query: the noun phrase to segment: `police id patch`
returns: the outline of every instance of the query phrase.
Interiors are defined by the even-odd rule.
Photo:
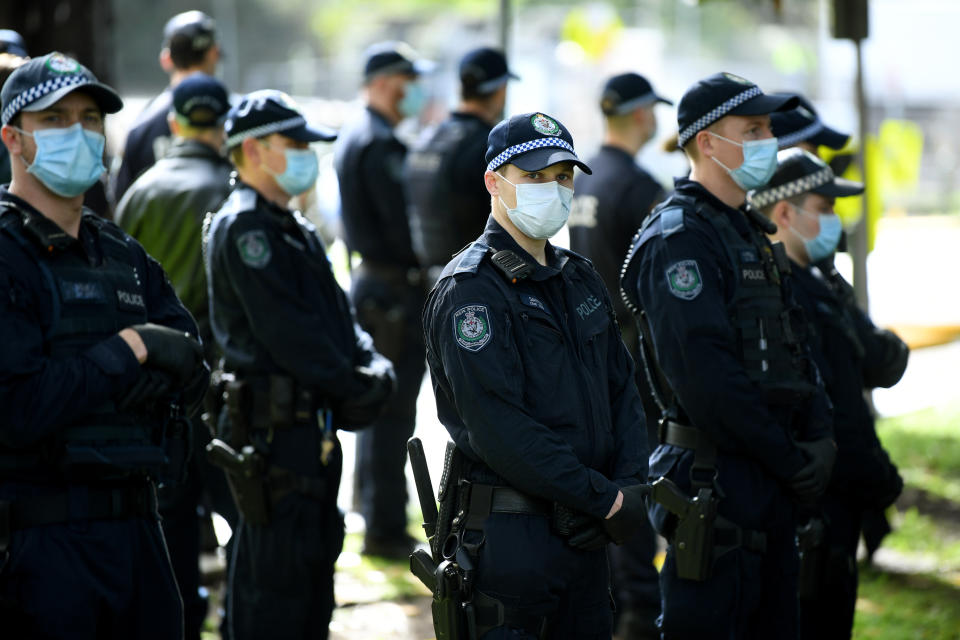
[[[268,240],[264,231],[260,230],[253,230],[242,234],[237,240],[237,248],[244,263],[253,268],[263,268],[269,263],[272,255]]]
[[[666,276],[670,292],[677,297],[686,300],[691,300],[697,297],[703,288],[702,279],[696,260],[684,260],[675,263],[666,269]]]
[[[468,351],[475,352],[481,350],[490,340],[492,336],[488,311],[486,305],[467,305],[457,310],[453,315],[453,326],[454,336],[459,346]]]

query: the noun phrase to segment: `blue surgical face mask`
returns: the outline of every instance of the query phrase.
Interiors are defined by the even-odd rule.
[[[511,222],[524,234],[533,239],[548,239],[557,233],[567,221],[574,192],[572,189],[560,185],[555,181],[540,183],[527,183],[515,184],[500,175],[501,179],[515,187],[517,204],[516,208],[509,208],[501,198],[500,199]]]
[[[745,191],[761,187],[767,183],[773,175],[777,166],[778,143],[776,137],[739,143],[709,131],[710,135],[740,147],[743,149],[744,160],[740,167],[730,169],[716,158],[711,156],[712,160],[725,169],[737,185]]]
[[[399,109],[404,117],[412,117],[417,116],[426,104],[426,94],[424,89],[420,83],[416,81],[409,81],[405,87],[405,94],[399,105]]]
[[[811,262],[817,262],[831,255],[835,251],[842,233],[842,222],[836,214],[822,214],[808,211],[800,207],[794,206],[796,210],[802,214],[818,216],[820,228],[819,233],[813,238],[807,238],[791,225],[790,230],[801,239]]]
[[[271,173],[281,188],[292,197],[300,194],[306,191],[316,182],[319,171],[317,156],[312,149],[301,149],[285,148],[284,152],[286,163],[286,168],[281,174],[273,173],[266,165],[262,165],[268,173]]]
[[[51,191],[63,197],[74,197],[84,193],[95,183],[106,170],[102,160],[105,143],[105,138],[101,133],[84,129],[79,122],[67,128],[41,129],[30,132],[17,128],[22,134],[34,137],[36,152],[32,164],[27,165],[27,172],[33,175]]]

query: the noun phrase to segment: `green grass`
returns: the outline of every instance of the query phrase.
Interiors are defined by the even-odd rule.
[[[960,587],[936,577],[923,575],[886,573],[861,567],[859,593],[854,630],[854,639],[911,640],[957,640],[960,636]]]

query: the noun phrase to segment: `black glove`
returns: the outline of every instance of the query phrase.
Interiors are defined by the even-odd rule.
[[[194,417],[201,407],[207,393],[210,383],[210,370],[205,361],[201,360],[200,365],[196,368],[193,376],[182,389],[181,404],[186,417],[190,418]]]
[[[359,366],[354,369],[354,378],[362,383],[365,387],[363,392],[344,399],[334,413],[337,427],[346,429],[363,427],[374,421],[380,414],[387,400],[395,391],[396,382],[392,367],[374,369],[364,366]]]
[[[146,364],[151,367],[171,374],[179,388],[186,385],[192,381],[203,361],[203,349],[199,342],[186,332],[151,323],[147,323],[130,327],[139,334],[147,350]]]
[[[621,544],[638,533],[647,521],[648,517],[647,508],[644,496],[649,495],[650,485],[640,484],[621,488],[623,495],[622,507],[611,517],[601,521],[603,528],[615,544]]]
[[[163,398],[171,398],[176,392],[175,383],[171,375],[163,371],[152,369],[146,366],[142,366],[137,378],[129,388],[116,399],[117,409],[121,412],[127,412],[137,408],[145,407],[150,403]]]
[[[789,486],[798,498],[802,504],[814,504],[827,488],[836,456],[836,445],[830,437],[811,442],[800,442],[796,445],[802,450],[809,460],[789,481]]]
[[[876,463],[878,471],[866,492],[863,502],[868,506],[880,509],[885,509],[896,501],[903,489],[903,480],[896,466],[890,459],[888,454],[883,448],[878,446],[872,449],[869,454]]]
[[[576,525],[574,531],[568,539],[568,544],[575,548],[586,551],[594,551],[603,548],[613,541],[604,528],[603,523],[599,519],[584,515],[584,519]]]

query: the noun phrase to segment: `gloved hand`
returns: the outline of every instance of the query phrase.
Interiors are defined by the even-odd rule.
[[[827,488],[836,456],[836,446],[833,440],[829,438],[822,439],[810,442],[800,442],[796,445],[807,455],[808,461],[789,481],[789,486],[802,504],[814,504]]]
[[[178,389],[192,381],[203,361],[203,351],[199,342],[185,332],[152,323],[147,323],[129,327],[139,334],[147,350],[146,364],[151,368],[160,370],[172,375]]]
[[[357,366],[354,370],[353,377],[364,385],[364,391],[344,399],[334,413],[337,427],[346,429],[363,427],[374,421],[380,414],[386,401],[395,391],[396,381],[392,366],[372,368],[367,366]]]
[[[196,368],[193,376],[182,389],[181,403],[185,416],[189,418],[194,417],[201,407],[210,384],[210,369],[204,360],[202,360]]]
[[[575,548],[586,551],[594,551],[603,548],[613,541],[610,536],[606,531],[601,520],[584,514],[579,514],[583,517],[574,526],[574,530],[568,539],[568,544]]]
[[[129,388],[117,397],[117,409],[121,412],[127,412],[165,397],[170,397],[177,392],[172,375],[162,371],[142,366],[137,378]]]
[[[603,528],[615,544],[621,544],[638,533],[640,529],[648,520],[647,507],[644,497],[649,494],[650,486],[643,483],[622,488],[623,500],[621,508],[612,516],[601,521]]]

